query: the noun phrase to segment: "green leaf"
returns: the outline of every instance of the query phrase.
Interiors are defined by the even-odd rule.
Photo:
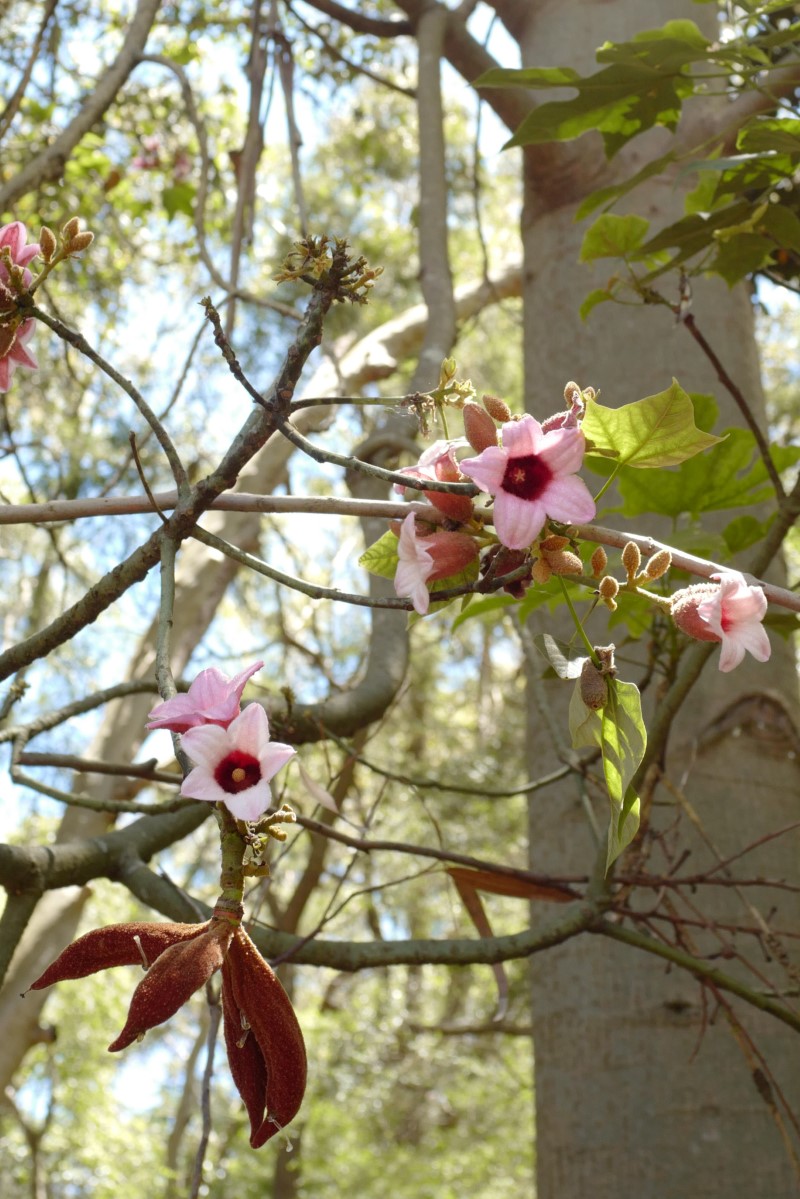
[[[608,830],[606,868],[606,872],[623,851],[631,842],[638,831],[640,820],[640,800],[633,790],[629,788],[622,810],[616,819],[612,816]]]
[[[649,162],[638,172],[621,183],[599,189],[591,193],[581,203],[577,211],[575,219],[579,221],[589,216],[597,209],[605,205],[610,207],[614,202],[634,189],[641,183],[655,175],[663,174],[666,168],[675,158],[675,153],[671,151],[662,156]]]
[[[649,222],[644,218],[634,215],[623,216],[607,213],[600,216],[587,231],[584,237],[580,253],[580,261],[586,262],[605,257],[626,257],[642,244],[649,228]]]
[[[723,440],[696,428],[692,399],[673,378],[671,386],[665,391],[615,409],[608,408],[590,399],[582,425],[584,434],[600,453],[617,452],[621,463],[638,469],[676,465]]]
[[[358,559],[358,564],[374,575],[389,579],[394,579],[398,563],[398,538],[391,530],[387,530],[378,540],[366,549]]]
[[[578,678],[572,692],[569,706],[568,721],[572,747],[576,749],[600,746],[602,739],[602,723],[600,712],[590,708],[582,701],[580,689],[580,682]]]
[[[613,291],[606,289],[595,289],[586,296],[581,305],[579,310],[579,314],[582,320],[586,320],[592,311],[600,304],[614,299]]]
[[[724,239],[709,269],[722,277],[729,287],[733,287],[738,282],[767,264],[770,260],[777,247],[771,239],[752,233],[743,233],[734,237]]]
[[[196,192],[194,185],[187,183],[182,183],[163,189],[161,198],[168,219],[172,220],[177,213],[182,213],[191,218],[194,212],[194,203]]]
[[[737,148],[745,152],[764,153],[784,152],[793,155],[800,155],[800,120],[796,119],[754,118],[743,127],[737,138]]]
[[[634,684],[608,678],[609,696],[606,706],[598,712],[588,708],[580,697],[580,680],[576,681],[571,697],[569,709],[569,727],[573,748],[600,746],[602,755],[604,774],[611,810],[608,837],[606,871],[632,840],[639,826],[639,799],[630,784],[643,758],[647,743],[647,735],[642,715],[640,693]]]
[[[485,73],[477,79],[474,86],[478,88],[487,87],[500,87],[551,88],[555,86],[574,86],[582,79],[572,67],[561,68],[494,68]]]
[[[576,679],[580,677],[582,666],[587,659],[585,652],[580,656],[576,657],[574,647],[558,640],[548,633],[533,636],[533,642],[537,649],[550,664],[558,677],[564,679]]]
[[[507,608],[514,606],[520,601],[506,592],[479,598],[473,598],[468,608],[461,612],[454,620],[452,626],[453,632],[461,625],[472,618],[486,618]]]
[[[607,870],[636,834],[639,822],[639,801],[630,784],[643,758],[647,743],[647,736],[641,710],[641,696],[635,684],[608,678],[609,690],[608,704],[600,711],[602,725],[601,746],[605,779],[611,805],[611,817],[608,838]]]
[[[733,428],[728,430],[725,439],[710,449],[702,459],[696,458],[683,463],[675,470],[667,470],[653,476],[637,471],[623,469],[617,480],[623,515],[630,517],[650,513],[664,514],[675,519],[683,513],[689,513],[696,518],[704,511],[753,506],[771,498],[774,493],[751,433],[745,429]],[[800,447],[772,447],[771,456],[779,470],[785,469],[800,458]]]
[[[772,520],[761,521],[751,514],[747,514],[734,518],[725,528],[722,534],[726,545],[731,555],[736,555],[756,544],[764,537],[767,527]]]

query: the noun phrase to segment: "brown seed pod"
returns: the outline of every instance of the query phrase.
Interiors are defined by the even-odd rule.
[[[582,664],[580,679],[580,690],[581,698],[585,705],[591,709],[596,710],[602,709],[608,703],[608,685],[606,679],[588,657]]]

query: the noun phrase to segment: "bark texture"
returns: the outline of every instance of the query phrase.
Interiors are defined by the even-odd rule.
[[[797,1187],[777,1129],[723,1012],[703,1005],[700,989],[689,977],[658,960],[597,938],[581,937],[532,962],[532,988],[536,1069],[538,1199],[674,1199],[760,1195],[788,1199]],[[582,325],[576,311],[584,295],[605,282],[609,264],[577,264],[585,225],[574,224],[575,201],[607,173],[599,138],[590,135],[565,148],[559,188],[540,178],[535,155],[529,155],[523,228],[527,406],[540,419],[559,407],[567,379],[602,389],[602,402],[613,407],[665,389],[675,374],[687,390],[715,394],[725,423],[741,423],[707,362],[665,310],[604,306]],[[800,770],[789,739],[735,719],[716,737],[714,719],[740,697],[770,690],[794,708],[795,680],[790,654],[775,637],[770,667],[743,666],[730,676],[719,675],[714,658],[686,704],[666,767],[669,778],[682,787],[722,856],[795,819]],[[590,3],[528,5],[511,1],[500,6],[507,28],[521,41],[523,65],[565,65],[565,21],[571,27],[569,65],[591,71],[595,46],[677,18],[714,19],[695,5],[636,0]],[[749,296],[711,280],[695,287],[694,312],[707,337],[757,410],[762,402]],[[576,791],[565,788],[558,798],[533,799],[530,816],[532,864],[568,874],[587,870],[597,852]],[[791,1031],[734,1007],[798,1109],[797,1042]],[[666,833],[677,817],[676,800],[661,788],[653,823],[677,858],[685,846],[693,872],[713,864],[714,858],[684,815],[679,829]],[[665,176],[636,191],[628,207],[659,225],[682,212],[682,182]],[[748,857],[748,875],[786,878],[796,869],[798,841],[796,832]],[[658,130],[612,165],[618,178],[625,178],[664,146],[669,136]],[[697,896],[698,907],[712,918],[742,920],[745,909],[733,890]],[[540,714],[532,698],[529,716],[531,755],[538,770],[551,749],[542,738]],[[780,900],[780,926],[798,927],[798,904],[788,895]],[[560,687],[547,684],[547,704],[555,710],[561,699]],[[771,899],[748,891],[748,899],[766,915]],[[697,946],[708,951],[712,939],[698,934]],[[607,640],[600,617],[595,640]],[[754,947],[758,968],[771,969]],[[651,863],[664,862],[656,845]]]

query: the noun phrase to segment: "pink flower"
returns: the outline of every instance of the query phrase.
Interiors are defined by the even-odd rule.
[[[414,608],[420,615],[425,615],[429,607],[430,597],[426,583],[449,577],[461,571],[479,555],[475,541],[465,534],[454,532],[437,532],[430,536],[417,537],[414,513],[409,513],[402,523],[398,543],[398,565],[395,573],[394,586],[397,595],[410,598]]]
[[[38,362],[35,356],[26,348],[26,344],[34,334],[35,322],[32,318],[24,321],[15,329],[8,325],[0,325],[0,392],[8,391],[15,369],[19,366],[34,370],[38,368]]]
[[[226,727],[239,715],[241,698],[244,687],[249,678],[263,666],[263,662],[259,661],[230,679],[213,667],[202,671],[191,684],[187,693],[179,694],[155,707],[149,714],[148,729],[169,729],[182,734],[194,726],[211,724]]]
[[[27,268],[29,262],[40,253],[40,243],[33,243],[26,245],[27,233],[25,225],[21,222],[16,221],[10,224],[0,228],[0,249],[8,248],[13,262],[18,266],[25,268],[23,278],[25,286],[29,286],[32,279],[31,273]],[[6,267],[0,262],[0,281],[7,283],[9,278]]]
[[[720,671],[729,672],[741,663],[746,651],[759,661],[767,661],[771,653],[771,646],[762,622],[767,609],[767,600],[761,587],[748,585],[743,575],[735,571],[726,571],[710,576],[720,584],[696,584],[675,593],[672,597],[672,617],[681,630],[698,640],[721,642]]]
[[[460,465],[463,473],[474,480],[480,489],[494,495],[494,523],[500,542],[512,550],[528,547],[544,526],[547,517],[566,523],[582,523],[593,518],[596,510],[594,502],[584,482],[573,474],[581,467],[585,445],[583,435],[575,428],[557,428],[546,433],[532,416],[526,415],[519,420],[507,422],[502,427],[503,446],[488,447],[477,458],[463,460]]]
[[[468,444],[464,438],[454,440],[438,440],[423,452],[416,467],[403,468],[400,473],[422,480],[428,479],[444,482],[463,482],[464,479],[455,456],[456,448]],[[423,491],[425,498],[447,516],[461,524],[471,519],[473,508],[472,498],[464,495],[451,495],[436,491]],[[405,492],[403,485],[396,485],[395,490],[401,494]]]
[[[214,803],[221,801],[238,820],[255,821],[271,806],[272,798],[269,781],[297,752],[287,744],[270,742],[268,718],[263,707],[256,703],[250,705],[226,727],[215,724],[206,724],[189,729],[182,737],[182,746],[196,764],[181,786],[181,795]]]
[[[36,321],[29,319],[16,326],[12,324],[0,325],[0,392],[8,391],[15,369],[19,366],[29,369],[37,369],[38,363],[34,355],[25,348],[34,331]],[[0,250],[7,248],[13,263],[23,269],[23,283],[27,288],[32,281],[32,275],[26,265],[41,251],[38,243],[26,244],[27,233],[24,223],[17,221],[0,228]],[[17,293],[9,285],[9,271],[0,258],[0,311],[13,303]]]

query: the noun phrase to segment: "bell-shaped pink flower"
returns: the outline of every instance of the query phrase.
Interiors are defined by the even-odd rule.
[[[416,467],[403,468],[400,473],[422,480],[428,479],[443,482],[465,482],[455,455],[457,448],[468,444],[465,439],[437,440],[423,452]],[[462,523],[469,521],[472,515],[473,503],[469,496],[461,495],[451,495],[436,491],[422,491],[426,499],[452,520]],[[402,485],[396,485],[395,490],[402,495],[406,491]]]
[[[147,729],[168,729],[181,734],[198,725],[212,724],[226,727],[239,715],[241,698],[245,684],[263,665],[263,661],[259,661],[230,679],[217,669],[213,667],[200,672],[187,691],[157,705],[149,714]]]
[[[511,549],[523,549],[530,545],[543,527],[548,517],[564,523],[583,523],[593,518],[597,508],[585,483],[574,474],[581,466],[585,448],[584,436],[578,429],[565,427],[543,432],[541,425],[529,414],[519,420],[507,422],[502,427],[503,446],[489,446],[476,458],[463,460],[460,464],[462,473],[474,480],[478,487],[494,496],[494,524],[500,542]]]
[[[286,744],[270,742],[269,723],[265,710],[258,703],[250,705],[226,727],[211,723],[188,729],[182,736],[182,747],[196,765],[183,782],[180,795],[213,803],[222,802],[238,820],[255,821],[272,805],[270,780],[296,753],[294,748]]]
[[[414,608],[420,615],[425,615],[429,609],[430,596],[426,584],[458,573],[478,557],[478,548],[474,539],[465,534],[444,531],[421,537],[417,536],[414,513],[409,513],[401,524],[398,542],[398,565],[395,573],[394,584],[396,595],[410,598]]]
[[[39,243],[26,244],[27,238],[26,226],[18,220],[10,224],[0,228],[0,250],[7,247],[9,249],[12,261],[18,266],[25,268],[23,279],[26,287],[30,284],[32,277],[31,272],[27,268],[29,262],[41,252]],[[9,278],[6,268],[0,262],[0,281],[7,283]]]
[[[671,612],[676,625],[690,636],[698,640],[721,642],[719,669],[723,672],[729,672],[740,664],[746,651],[759,661],[767,661],[771,653],[771,646],[762,622],[767,609],[767,601],[762,588],[748,584],[741,572],[725,571],[710,576],[719,584],[696,584],[675,593],[671,600]]]
[[[19,366],[34,370],[38,368],[37,358],[26,347],[35,330],[35,320],[29,319],[16,326],[12,324],[0,325],[0,392],[7,392],[15,370]],[[27,234],[25,226],[22,222],[17,221],[0,228],[0,250],[8,248],[13,264],[23,268],[23,281],[26,288],[32,282],[32,275],[26,266],[40,251],[40,245],[36,243],[26,244]],[[10,308],[17,294],[9,285],[9,270],[0,257],[0,311]]]

